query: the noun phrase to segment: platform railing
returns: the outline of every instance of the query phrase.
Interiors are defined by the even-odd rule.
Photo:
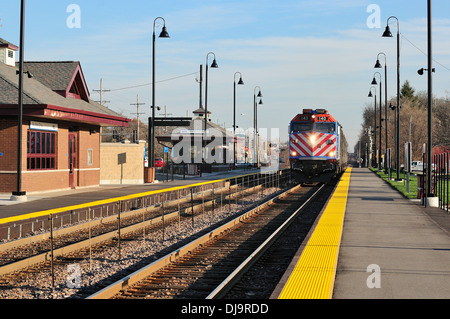
[[[434,178],[433,182],[435,186],[436,195],[439,199],[439,208],[446,210],[447,214],[449,211],[449,199],[450,189],[449,180],[450,168],[449,170],[450,162],[450,153],[446,152],[447,153],[435,154],[433,157]]]

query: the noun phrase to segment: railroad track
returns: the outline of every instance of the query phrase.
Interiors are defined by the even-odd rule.
[[[103,299],[107,298],[122,299],[137,298],[160,299],[183,298],[211,298],[223,296],[230,288],[243,271],[253,264],[255,257],[263,253],[277,236],[282,233],[285,226],[298,214],[320,193],[325,185],[313,187],[303,187],[297,186],[232,221],[226,225],[222,226],[191,243],[156,261],[89,297],[91,299]]]
[[[281,279],[291,262],[293,257],[301,247],[307,243],[309,237],[314,230],[314,225],[317,221],[319,215],[323,210],[334,191],[338,181],[332,179],[317,196],[315,200],[302,210],[301,216],[291,220],[290,224],[284,229],[283,234],[276,239],[257,260],[243,271],[236,274],[233,281],[230,285],[225,286],[212,297],[217,298],[240,300],[245,299],[271,299]]]
[[[219,189],[214,192],[210,191],[203,194],[196,194],[193,198],[188,197],[177,201],[172,201],[165,204],[128,212],[124,212],[119,215],[99,219],[55,231],[52,236],[51,232],[0,245],[0,275],[8,273],[49,259],[52,247],[54,256],[60,256],[86,247],[87,241],[98,243],[117,237],[119,218],[122,235],[126,235],[128,226],[132,232],[141,227],[143,236],[149,230],[143,228],[159,223],[163,220],[168,221],[177,217],[194,217],[214,204],[227,204],[232,200],[249,193],[258,192],[258,187],[249,189],[235,186],[237,187]]]
[[[120,248],[116,256],[118,241],[122,240],[124,243],[140,237],[148,242],[152,242],[153,232],[161,231],[161,224],[179,223],[189,221],[193,218],[197,219],[202,213],[208,215],[208,209],[221,205],[236,208],[244,205],[247,197],[252,195],[258,197],[262,194],[263,188],[260,184],[259,186],[245,188],[237,186],[221,190],[215,190],[214,195],[210,192],[194,198],[187,198],[184,203],[172,203],[171,209],[169,203],[164,207],[156,207],[142,211],[135,211],[123,214],[120,223],[122,227],[129,225],[121,230],[121,234],[118,234],[117,225],[118,225],[117,216],[108,222],[104,220],[91,221],[91,225],[97,223],[99,225],[88,227],[88,223],[74,227],[75,232],[70,229],[60,230],[64,234],[58,237],[53,233],[53,257],[50,262],[52,250],[49,246],[49,234],[42,240],[33,241],[30,245],[24,245],[11,249],[4,249],[2,253],[5,257],[0,270],[4,275],[0,277],[0,288],[5,290],[12,289],[18,289],[14,283],[28,281],[29,277],[45,276],[48,282],[50,267],[55,266],[64,267],[69,264],[81,262],[94,251],[94,255],[100,255],[99,249],[105,252],[110,260],[120,262]],[[49,295],[55,288],[54,282],[50,288],[48,283],[45,289],[40,288],[32,289],[43,295]],[[90,277],[90,270],[86,273]],[[169,213],[172,209],[176,212]],[[94,238],[98,239],[94,244]]]

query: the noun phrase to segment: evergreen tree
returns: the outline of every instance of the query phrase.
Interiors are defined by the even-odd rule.
[[[415,95],[415,91],[413,87],[410,84],[408,80],[406,80],[401,89],[401,97],[404,98],[409,99],[407,100],[413,101],[416,99]]]

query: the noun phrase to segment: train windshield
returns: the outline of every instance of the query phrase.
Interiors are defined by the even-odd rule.
[[[292,123],[291,127],[291,131],[294,132],[300,132],[311,131],[312,129],[312,123]]]
[[[314,131],[324,133],[330,133],[334,134],[335,132],[335,123],[322,123],[318,122],[320,123],[315,123]]]

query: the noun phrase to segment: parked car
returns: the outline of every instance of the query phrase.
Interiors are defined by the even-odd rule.
[[[425,162],[425,164],[421,161],[412,161],[411,167],[411,171],[414,172],[422,172],[425,167],[426,170],[427,166]],[[436,171],[436,164],[433,163],[432,166],[432,170],[435,171]]]
[[[165,166],[165,164],[163,158],[155,158],[154,167],[161,167]]]
[[[423,171],[423,162],[421,161],[412,161],[411,166],[411,171],[414,172],[419,172]]]

